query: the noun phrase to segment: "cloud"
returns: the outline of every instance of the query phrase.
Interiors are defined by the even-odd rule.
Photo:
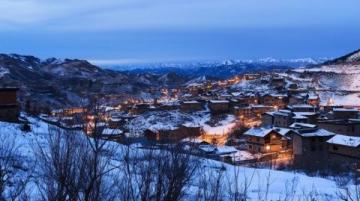
[[[350,0],[345,3],[334,0],[321,0],[317,1],[309,0],[288,1],[280,0],[95,0],[91,1],[73,0],[54,1],[42,0],[3,0],[0,5],[0,29],[31,30],[68,30],[85,31],[135,29],[155,29],[160,28],[173,29],[180,28],[184,29],[209,28],[223,28],[287,26],[332,25],[357,23],[359,19],[358,10],[360,3],[356,0]]]

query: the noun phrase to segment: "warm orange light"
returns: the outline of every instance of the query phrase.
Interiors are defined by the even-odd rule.
[[[271,148],[270,145],[266,145],[265,149],[267,150],[265,151],[270,151]]]

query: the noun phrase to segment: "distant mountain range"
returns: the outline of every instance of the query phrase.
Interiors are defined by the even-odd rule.
[[[339,58],[322,63],[324,61],[309,59],[285,60],[278,60],[270,58],[254,61],[237,61],[229,60],[221,62],[207,63],[178,64],[174,65],[166,64],[150,66],[142,66],[121,71],[112,69],[104,69],[92,64],[85,60],[69,59],[64,60],[53,58],[42,60],[33,56],[28,56],[13,54],[0,54],[0,87],[11,87],[16,86],[20,88],[19,99],[23,105],[28,102],[38,105],[54,108],[87,104],[92,96],[96,96],[105,99],[107,94],[114,94],[118,95],[118,101],[131,97],[153,97],[159,95],[159,89],[157,93],[148,94],[148,89],[164,87],[172,87],[186,84],[200,80],[208,79],[213,80],[227,78],[239,74],[251,72],[279,70],[281,71],[302,66],[314,66],[345,63],[359,64],[359,51],[357,51]]]
[[[280,70],[299,67],[310,66],[322,63],[325,60],[321,59],[316,60],[310,58],[304,59],[300,59],[282,60],[271,58],[264,58],[266,59],[254,60],[227,60],[220,62],[212,62],[178,63],[171,63],[149,64],[137,66],[136,65],[120,66],[107,66],[107,68],[130,74],[134,74],[151,73],[156,74],[175,73],[184,76],[193,78],[197,77],[206,76],[209,78],[217,79],[221,79],[228,78],[237,74],[253,72],[257,71]]]

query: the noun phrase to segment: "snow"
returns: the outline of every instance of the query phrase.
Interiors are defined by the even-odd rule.
[[[330,65],[324,65],[319,67],[311,68],[301,68],[293,70],[293,71],[301,73],[308,72],[328,72],[342,74],[349,74],[360,73],[360,69],[359,67],[360,65],[344,64],[340,65],[334,65],[328,66]]]
[[[227,104],[225,103],[229,103],[229,101],[227,100],[210,100],[210,103],[218,104],[219,102],[219,104],[223,103]]]
[[[120,129],[116,129],[106,128],[102,131],[102,135],[119,135],[123,133],[124,132]]]
[[[200,144],[199,149],[205,152],[206,153],[211,153],[215,151],[216,150],[216,146],[212,145],[201,145]]]
[[[269,134],[272,130],[272,129],[260,127],[261,128],[252,128],[248,130],[243,134],[245,135],[259,137],[264,137]]]
[[[219,122],[218,122],[217,126],[214,126],[214,127],[207,124],[203,124],[203,129],[207,135],[222,135],[227,134],[232,131],[232,130],[236,125],[235,120],[235,116],[232,115],[228,115],[227,118]]]
[[[341,145],[351,147],[359,147],[360,145],[360,137],[350,136],[343,135],[339,134],[337,134],[326,142],[329,142],[327,143]]]
[[[196,173],[194,185],[186,192],[190,194],[198,188],[197,182],[203,173],[204,174],[212,175],[216,173],[220,170],[223,171],[223,182],[225,186],[224,192],[230,190],[243,188],[240,186],[247,183],[247,191],[249,200],[257,200],[260,195],[264,195],[266,192],[266,183],[269,183],[268,190],[268,200],[277,200],[288,193],[288,191],[292,184],[295,184],[292,192],[295,196],[295,200],[304,200],[307,193],[316,192],[316,196],[319,196],[328,200],[336,200],[338,191],[339,190],[335,181],[328,179],[317,177],[311,177],[301,173],[281,171],[268,169],[260,169],[236,166],[208,159],[203,159],[201,162],[201,167]],[[22,157],[26,157],[30,160],[35,160],[35,155],[33,151],[33,146],[36,144],[45,145],[46,141],[45,138],[48,132],[49,125],[39,119],[28,117],[32,130],[30,133],[25,133],[20,130],[20,125],[11,123],[0,122],[0,126],[1,130],[0,135],[1,136],[7,139],[16,139],[16,142],[19,146]],[[252,159],[254,156],[247,152],[239,151],[232,154],[236,159],[243,160]],[[123,150],[121,146],[117,149],[117,154],[121,154]],[[32,191],[36,191],[36,187],[34,185]],[[211,151],[210,147],[204,149]],[[348,186],[353,189],[353,184]],[[131,149],[138,149],[135,146]],[[226,196],[223,200],[227,200]]]
[[[182,103],[187,104],[198,104],[199,102],[194,100],[192,101],[185,101]]]
[[[360,111],[354,108],[333,108],[333,111],[336,112],[358,112]]]
[[[235,147],[229,146],[219,146],[217,147],[216,148],[216,154],[221,155],[223,155],[235,153],[238,151]]]
[[[311,128],[316,128],[317,126],[313,124],[303,123],[294,123],[290,125],[289,128],[300,128],[298,127],[302,128],[300,127]]]
[[[300,133],[301,136],[306,137],[324,137],[333,136],[336,134],[334,133],[333,133],[324,129],[318,129],[315,131],[308,132],[302,133]]]
[[[237,150],[236,152],[228,155],[228,156],[232,157],[232,161],[237,162],[248,160],[254,159],[257,158],[258,155],[251,154],[250,152],[241,150]]]
[[[323,105],[327,105],[327,102],[331,97],[334,101],[334,105],[338,105],[353,106],[360,106],[360,93],[343,94],[339,93],[322,92],[321,94],[320,92],[320,104]]]
[[[4,76],[4,75],[9,73],[9,70],[8,69],[1,66],[0,67],[0,78]]]

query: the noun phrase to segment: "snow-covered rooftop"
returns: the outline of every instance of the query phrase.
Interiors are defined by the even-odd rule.
[[[336,134],[334,133],[333,133],[324,129],[316,129],[315,131],[300,133],[301,136],[306,137],[326,137],[333,136]]]
[[[103,129],[102,134],[103,135],[119,135],[123,133],[124,132],[120,129],[116,129],[107,128]]]
[[[359,147],[360,145],[360,137],[349,136],[338,134],[337,134],[326,142],[329,142],[327,143],[341,145],[351,147]]]
[[[316,128],[317,126],[313,124],[303,123],[294,123],[289,126],[291,128]]]
[[[243,134],[245,135],[259,137],[264,137],[270,133],[273,129],[269,128],[265,128],[261,127],[259,128],[252,128],[248,130]]]
[[[354,108],[333,108],[333,111],[336,112],[359,112],[359,110]]]
[[[219,103],[229,103],[229,101],[227,100],[210,100],[210,103],[216,103],[214,104]]]

